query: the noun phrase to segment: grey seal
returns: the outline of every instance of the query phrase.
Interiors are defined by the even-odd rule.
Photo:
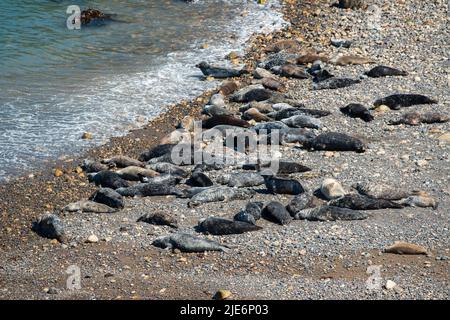
[[[245,222],[240,221],[236,221],[215,217],[209,217],[201,221],[200,221],[197,227],[197,230],[204,233],[215,235],[220,235],[241,234],[246,232],[257,231],[263,228],[253,224]]]
[[[229,251],[229,248],[214,241],[200,238],[188,234],[182,233],[178,233],[170,235],[157,238],[152,243],[154,246],[165,249],[178,249],[183,252],[193,252],[216,251],[220,251],[225,252]]]
[[[416,105],[435,104],[439,103],[436,100],[420,94],[395,94],[377,100],[374,102],[374,106],[377,107],[381,105],[387,105],[390,109],[394,110],[398,110],[403,107],[408,107]]]

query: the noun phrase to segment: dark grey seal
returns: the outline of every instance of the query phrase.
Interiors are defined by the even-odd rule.
[[[261,227],[245,222],[240,221],[236,221],[215,217],[209,217],[199,222],[197,229],[200,233],[201,232],[214,235],[220,235],[241,234],[247,232],[256,231],[262,229]]]
[[[275,194],[286,194],[297,195],[305,192],[305,190],[299,181],[292,179],[273,177],[275,176],[264,176],[265,182],[266,187],[270,193]]]
[[[98,203],[104,204],[112,208],[115,208],[120,209],[124,208],[124,202],[123,198],[119,193],[114,190],[110,188],[101,188],[95,192],[91,195],[89,199]]]
[[[106,188],[116,189],[121,188],[125,188],[130,186],[129,182],[123,179],[117,174],[115,172],[109,171],[100,171],[99,173],[87,175],[90,182],[94,182],[96,186],[100,186]]]
[[[315,90],[336,89],[348,87],[361,82],[362,81],[358,79],[344,78],[341,78],[333,77],[326,80],[314,83],[313,84],[313,89]]]
[[[385,66],[377,66],[366,72],[364,73],[368,76],[374,78],[384,77],[389,76],[407,76],[408,74],[407,72],[393,68]]]
[[[58,216],[51,214],[46,214],[33,221],[32,226],[32,230],[41,236],[51,239],[56,239],[60,242],[64,242],[65,238],[65,231],[62,223]]]
[[[244,74],[248,73],[248,70],[243,69],[239,70],[228,68],[223,67],[213,66],[203,61],[196,65],[196,67],[200,68],[200,69],[205,76],[211,76],[215,78],[221,78],[238,77]]]
[[[269,221],[277,223],[281,225],[285,225],[290,223],[292,221],[292,217],[291,216],[284,206],[280,203],[275,201],[271,201],[263,210],[262,213],[262,217]]]
[[[342,133],[331,132],[327,132],[319,135],[315,138],[305,142],[303,145],[305,148],[317,150],[340,151],[354,151],[360,153],[365,152],[366,148],[365,144],[360,140]]]
[[[346,106],[341,108],[340,107],[340,111],[346,115],[353,118],[359,118],[367,122],[374,120],[374,118],[366,107],[360,104],[350,104]]]
[[[368,217],[366,213],[354,210],[343,208],[325,205],[325,206],[318,207],[310,209],[306,209],[299,211],[296,215],[296,219],[304,219],[312,221],[325,221],[348,220],[362,220]]]
[[[141,154],[138,158],[138,160],[143,161],[148,161],[153,158],[157,158],[162,156],[171,152],[172,150],[176,145],[177,144],[162,144],[150,149],[149,150],[142,153]]]
[[[213,185],[213,183],[210,178],[203,173],[198,171],[194,171],[191,176],[186,182],[186,184],[191,186],[198,187],[209,187]]]
[[[371,198],[363,195],[357,194],[349,194],[344,196],[337,199],[331,200],[328,205],[337,207],[346,208],[354,210],[375,210],[391,208],[394,209],[400,209],[404,207],[403,205],[394,202],[389,200]]]
[[[437,104],[437,101],[426,96],[418,94],[396,94],[383,98],[379,99],[374,102],[374,106],[377,107],[381,105],[387,105],[390,109],[394,110],[398,110],[403,107],[408,107],[416,105],[433,104]]]
[[[152,213],[147,213],[138,218],[137,222],[145,222],[150,224],[159,225],[164,225],[169,226],[173,228],[178,228],[178,224],[176,219],[172,216],[166,213],[162,212],[156,212]]]

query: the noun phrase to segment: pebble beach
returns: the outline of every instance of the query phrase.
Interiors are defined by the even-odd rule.
[[[330,112],[328,116],[320,118],[321,128],[308,130],[316,134],[331,132],[345,133],[362,141],[366,147],[365,152],[309,150],[298,143],[282,144],[279,149],[283,158],[309,167],[312,171],[290,174],[289,178],[299,181],[306,190],[317,191],[325,179],[333,178],[349,193],[356,183],[389,184],[399,190],[421,190],[439,204],[433,208],[408,206],[401,209],[368,210],[366,219],[347,221],[320,221],[294,220],[284,226],[262,219],[256,221],[261,230],[241,234],[223,235],[202,235],[194,228],[200,220],[212,216],[233,220],[234,215],[246,207],[249,199],[188,206],[189,199],[173,196],[125,197],[125,208],[113,213],[65,212],[61,209],[70,203],[88,198],[98,188],[87,179],[88,174],[80,166],[85,158],[100,160],[121,154],[136,159],[143,152],[156,146],[188,116],[202,120],[201,111],[218,89],[207,91],[197,98],[168,107],[167,111],[140,128],[81,154],[51,162],[46,169],[28,173],[0,186],[0,299],[212,299],[219,290],[229,291],[230,299],[293,299],[297,300],[324,299],[449,299],[448,286],[450,188],[449,184],[450,128],[449,122],[390,125],[408,111],[436,112],[449,117],[448,8],[446,1],[391,1],[371,0],[359,8],[339,8],[334,0],[303,1],[284,0],[282,9],[289,26],[270,34],[255,34],[248,42],[245,55],[224,57],[252,71],[237,78],[239,89],[262,82],[253,72],[283,43],[287,46],[286,54],[299,55],[313,51],[327,57],[354,55],[371,59],[374,63],[358,65],[338,65],[327,61],[322,65],[337,78],[360,79],[358,83],[347,87],[325,90],[314,90],[313,80],[271,74],[282,86],[279,92],[292,101],[299,101],[308,108]],[[152,243],[156,238],[180,232],[212,240],[231,248],[228,252],[202,252],[190,253],[157,248]],[[69,240],[62,242],[42,237],[31,230],[32,221],[46,213],[55,213],[61,220]],[[397,110],[373,106],[377,99],[398,93],[419,94],[433,98],[438,103],[417,105]],[[178,229],[136,221],[143,215],[162,211],[177,219]],[[391,254],[383,250],[398,240],[424,247],[428,253],[417,255]],[[294,195],[272,194],[262,185],[257,187],[251,201],[290,203]],[[346,116],[339,109],[353,103],[366,105],[374,119],[369,122]],[[375,78],[364,76],[365,72],[379,65],[407,71],[407,75]],[[72,291],[66,287],[69,266],[80,267],[81,287]],[[232,166],[204,173],[215,183],[225,174],[245,171]],[[231,101],[229,95],[224,97],[226,109],[240,119],[244,103]],[[333,39],[351,40],[350,48],[331,46]],[[374,269],[377,274],[377,285],[369,286]],[[194,166],[184,166],[189,173]]]

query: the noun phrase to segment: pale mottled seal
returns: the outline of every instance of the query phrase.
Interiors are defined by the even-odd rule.
[[[370,182],[360,182],[362,183],[357,183],[354,187],[360,194],[365,195],[369,197],[378,199],[395,200],[399,200],[408,197],[412,193],[403,189],[404,188],[382,184],[377,184]]]
[[[283,77],[290,78],[303,79],[307,79],[310,77],[309,76],[305,70],[305,69],[297,65],[288,63],[289,64],[285,64],[277,69],[273,68],[275,73],[278,74]]]
[[[350,55],[346,55],[342,56],[343,55],[338,55],[328,60],[329,63],[341,66],[352,65],[356,65],[371,64],[375,62],[372,59],[364,57]]]
[[[128,187],[130,186],[129,182],[121,178],[117,173],[109,171],[100,171],[100,172],[93,174],[88,175],[89,181],[95,183],[95,185],[100,186],[105,188],[118,189],[116,188]]]
[[[331,132],[327,132],[319,135],[315,138],[308,141],[304,142],[303,146],[307,148],[317,150],[340,151],[354,151],[360,153],[365,152],[366,148],[365,144],[360,140],[342,133]]]
[[[178,249],[183,252],[193,252],[216,251],[220,251],[225,252],[229,251],[229,248],[218,243],[214,241],[200,238],[187,234],[182,233],[179,233],[157,238],[152,243],[154,246],[165,249]]]
[[[423,207],[421,208],[431,207],[436,210],[438,206],[438,202],[434,199],[428,195],[424,194],[417,194],[419,195],[414,195],[398,201],[398,203],[405,206],[416,207]]]
[[[312,206],[313,202],[313,194],[310,192],[305,192],[303,193],[295,196],[286,207],[287,211],[291,214],[291,216],[295,218],[297,214],[297,213],[306,208],[308,208]]]
[[[324,221],[347,220],[362,220],[368,217],[366,213],[354,210],[343,208],[325,205],[325,206],[318,207],[310,209],[304,209],[299,211],[296,215],[296,219],[304,219],[312,221]]]
[[[264,178],[260,174],[256,173],[250,173],[247,172],[243,173],[234,173],[221,175],[218,180],[219,183],[228,185],[230,187],[252,187],[262,185],[264,184]]]
[[[150,224],[159,225],[165,225],[169,226],[173,228],[178,228],[178,224],[176,219],[172,216],[166,213],[162,212],[158,211],[160,212],[148,213],[147,213],[138,218],[137,222],[145,222]]]
[[[381,199],[376,199],[368,197],[363,195],[355,194],[349,194],[344,196],[330,201],[327,205],[333,206],[355,210],[375,210],[391,208],[394,209],[400,209],[404,207],[403,205],[394,202],[389,200]]]
[[[254,190],[243,189],[239,188],[219,187],[211,187],[193,196],[188,204],[190,207],[197,206],[204,203],[213,202],[223,202],[237,200],[242,200],[250,198],[255,194]]]
[[[262,228],[253,224],[248,223],[240,221],[236,221],[215,217],[209,217],[199,222],[197,229],[200,233],[201,232],[214,235],[218,235],[241,234],[247,232],[256,231],[262,229]]]
[[[271,113],[267,115],[278,121],[281,120],[297,115],[305,115],[317,118],[319,118],[327,116],[331,114],[331,112],[327,111],[319,110],[315,109],[311,109],[300,107],[292,107],[288,108],[284,108],[278,111]]]
[[[95,202],[104,204],[112,208],[115,208],[120,209],[124,208],[124,201],[122,196],[114,190],[109,188],[101,188],[95,192],[90,196],[89,200],[95,201]]]
[[[278,172],[276,173],[282,174],[286,174],[299,173],[304,172],[311,171],[311,168],[307,167],[296,162],[291,161],[279,160],[278,163]],[[260,171],[269,168],[271,164],[270,162],[266,162],[268,163],[252,164],[245,164],[241,167],[245,170],[256,170]]]
[[[350,117],[355,118],[359,118],[367,122],[374,120],[374,118],[366,107],[360,104],[350,104],[345,107],[340,108],[340,111]]]
[[[157,182],[153,182],[141,183],[125,188],[120,188],[116,190],[116,191],[123,196],[132,197],[137,196],[144,197],[148,196],[169,195],[178,195],[182,192],[173,186],[179,181],[179,178],[175,176],[170,176],[166,175],[168,176],[165,181]]]
[[[238,81],[233,81],[229,80],[231,81],[224,81],[220,87],[218,92],[224,96],[227,96],[233,93],[237,90],[238,90],[239,86],[240,85]]]
[[[273,177],[275,176],[264,176],[265,183],[266,187],[270,193],[275,194],[287,194],[296,195],[305,192],[305,190],[299,181],[292,179]]]
[[[231,116],[234,114],[223,107],[211,105],[207,105],[203,108],[202,113],[202,114],[206,114],[210,116]]]
[[[200,63],[195,66],[199,68],[205,76],[211,76],[215,78],[223,78],[238,77],[249,72],[248,71],[244,69],[238,70],[230,68],[220,67],[209,65],[206,61],[205,63],[204,61]]]
[[[279,81],[275,79],[270,77],[266,77],[261,80],[261,84],[265,87],[264,88],[272,90],[279,91],[284,89],[284,85]]]
[[[243,115],[243,119],[248,120],[254,120],[257,122],[268,121],[272,121],[272,119],[258,111],[256,108],[251,108],[246,111],[245,111]]]
[[[275,122],[270,122],[260,123],[256,124],[252,129],[259,133],[259,131],[264,130],[266,130],[268,134],[269,133],[273,130],[277,130],[289,128],[287,125],[280,121],[273,121]]]
[[[165,162],[160,162],[158,163],[153,164],[149,164],[145,167],[152,170],[153,170],[162,174],[167,174],[176,175],[182,177],[186,177],[188,174],[188,172],[181,168],[171,163]]]
[[[435,104],[439,102],[426,96],[418,94],[396,94],[383,98],[379,99],[374,102],[374,106],[377,107],[381,105],[387,105],[390,109],[394,110],[398,110],[403,107],[409,107],[414,105],[431,104]]]
[[[374,78],[384,77],[389,76],[407,76],[408,74],[407,72],[393,68],[385,66],[377,66],[366,72],[364,73],[368,76]]]
[[[117,171],[115,172],[123,179],[131,181],[140,181],[144,177],[154,177],[159,175],[159,173],[151,169],[144,168],[136,166],[130,166]]]
[[[411,112],[406,112],[400,119],[388,122],[391,125],[395,125],[404,124],[414,126],[419,125],[422,123],[428,124],[437,123],[444,123],[449,121],[449,117],[447,115],[435,112],[431,112],[421,113],[415,111]]]
[[[32,226],[32,230],[41,236],[51,239],[56,239],[60,242],[64,242],[65,238],[65,232],[64,227],[59,217],[53,214],[46,214],[33,221]]]
[[[117,209],[116,208],[112,208],[104,204],[89,200],[82,200],[70,204],[64,207],[62,210],[68,212],[76,212],[80,211],[86,213],[113,213],[117,211]]]
[[[280,120],[286,124],[290,127],[297,128],[307,128],[318,129],[322,127],[322,124],[320,120],[315,118],[299,114],[301,115],[295,115],[291,117],[284,119]]]
[[[268,99],[273,95],[272,91],[266,89],[260,84],[256,85],[251,85],[241,89],[230,96],[230,101],[235,102],[240,102],[245,103],[253,101],[263,101]]]
[[[281,144],[285,144],[298,143],[302,144],[306,141],[308,141],[315,138],[316,134],[313,132],[303,128],[287,128],[289,129],[284,129],[280,130],[280,139],[279,139]]]
[[[262,217],[269,221],[277,223],[281,225],[285,225],[290,223],[292,221],[292,217],[291,216],[284,206],[280,203],[275,201],[271,201],[263,210],[262,213]]]
[[[258,201],[254,202],[248,202],[246,205],[245,209],[241,211],[237,214],[234,216],[234,220],[239,221],[241,221],[249,223],[256,224],[256,221],[260,219],[261,217],[261,213],[264,205],[261,201]]]

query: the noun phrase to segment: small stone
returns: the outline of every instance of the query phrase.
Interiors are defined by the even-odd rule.
[[[58,294],[59,292],[59,290],[58,289],[54,287],[50,287],[47,292],[49,294]]]
[[[99,240],[97,236],[95,235],[91,235],[87,238],[86,243],[97,243]]]
[[[214,296],[213,299],[218,300],[224,300],[230,297],[231,297],[232,293],[228,290],[218,290]]]
[[[334,157],[336,153],[332,151],[327,151],[324,153],[324,157],[329,158]]]
[[[89,132],[85,132],[83,133],[81,138],[85,140],[89,140],[93,139],[93,134]]]
[[[416,165],[420,167],[424,167],[428,165],[428,161],[423,159],[419,160],[417,160],[416,163]]]
[[[200,49],[206,49],[210,46],[206,43],[200,45]]]
[[[55,171],[53,172],[55,177],[59,177],[63,175],[64,174],[62,170],[62,169],[57,168],[53,170]]]
[[[387,290],[391,290],[395,288],[397,285],[394,281],[390,280],[388,280],[385,285],[385,287]]]

